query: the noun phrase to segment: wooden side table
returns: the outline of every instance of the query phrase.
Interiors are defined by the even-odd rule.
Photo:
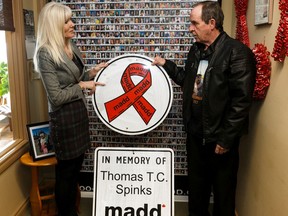
[[[54,157],[43,159],[37,161],[33,161],[33,159],[30,155],[29,152],[28,152],[21,156],[20,160],[22,164],[26,165],[31,167],[32,181],[31,189],[30,193],[31,213],[32,216],[40,216],[42,213],[43,208],[43,204],[42,201],[47,200],[54,199],[54,192],[50,194],[47,194],[42,196],[40,192],[40,189],[38,179],[38,168],[41,167],[50,166],[54,166],[57,162],[56,158]]]

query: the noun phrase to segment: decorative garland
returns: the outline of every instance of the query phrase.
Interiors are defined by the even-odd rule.
[[[256,73],[256,81],[253,94],[253,100],[263,100],[266,96],[267,91],[270,84],[271,66],[271,62],[269,58],[270,54],[266,47],[262,44],[255,44],[255,46],[252,50],[255,55],[256,61],[257,72]],[[234,0],[237,21],[236,32],[236,39],[237,39],[249,47],[250,47],[250,43],[249,39],[247,23],[246,18],[246,14],[248,6],[248,0]],[[287,31],[286,33],[287,37],[288,35]]]
[[[273,57],[275,61],[283,62],[286,56],[288,56],[288,13],[287,15],[288,7],[288,1],[286,0],[279,0],[279,8],[281,12],[280,17],[279,25],[278,27],[277,34],[275,37],[275,41],[273,51],[271,56]]]
[[[236,39],[237,39],[248,46],[249,47],[250,47],[250,43],[248,34],[248,30],[246,18],[246,14],[248,6],[248,0],[234,0],[235,9],[236,13],[237,22],[236,31]]]
[[[256,66],[257,70],[256,77],[256,81],[253,94],[253,99],[256,100],[263,100],[266,96],[267,91],[270,84],[271,66],[271,62],[269,58],[270,53],[265,45],[261,44],[257,43],[259,44],[255,44],[255,46],[252,50],[255,55],[256,61],[257,61]]]

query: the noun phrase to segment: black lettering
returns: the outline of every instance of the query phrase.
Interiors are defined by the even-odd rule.
[[[122,208],[120,207],[112,207],[114,206],[107,207],[106,205],[105,210],[105,216],[117,216],[115,215],[121,216],[122,214]],[[116,215],[116,211],[118,212]],[[111,215],[110,213],[111,211]]]

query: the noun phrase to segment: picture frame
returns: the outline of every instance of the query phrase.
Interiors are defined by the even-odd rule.
[[[30,154],[33,158],[34,162],[35,161],[50,157],[55,156],[55,151],[54,147],[51,143],[50,139],[50,135],[49,122],[47,121],[45,122],[41,122],[37,123],[29,124],[26,125],[28,133],[29,140],[30,146]]]
[[[254,25],[272,24],[273,10],[273,1],[275,0],[255,0],[255,2]]]

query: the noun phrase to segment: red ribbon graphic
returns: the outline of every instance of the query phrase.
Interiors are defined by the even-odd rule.
[[[138,113],[146,124],[147,125],[151,119],[156,110],[143,96],[146,91],[151,87],[152,83],[151,74],[150,69],[143,64],[137,63],[132,63],[126,68],[121,78],[121,84],[123,89],[125,93],[112,100],[105,103],[106,112],[108,117],[109,123],[115,119],[128,109],[129,107],[133,106]],[[133,76],[140,76],[144,78],[136,85],[133,82],[131,78]]]

